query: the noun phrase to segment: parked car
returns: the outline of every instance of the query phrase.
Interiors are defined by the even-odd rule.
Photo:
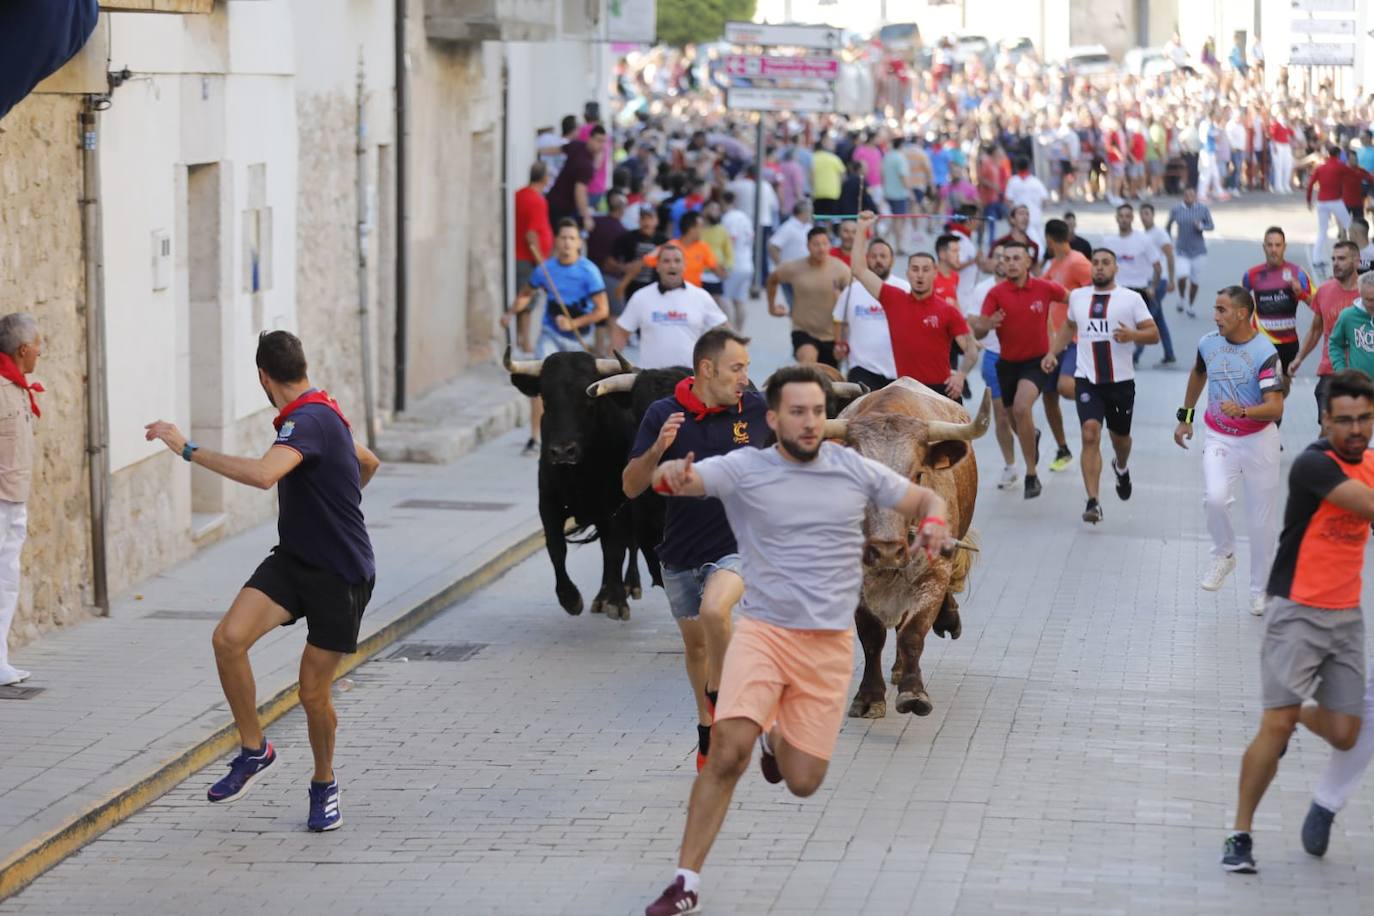
[[[1125,52],[1122,64],[1122,69],[1125,73],[1146,78],[1151,78],[1155,76],[1174,71],[1176,67],[1163,48],[1135,48]]]
[[[1071,46],[1067,51],[1064,62],[1066,69],[1073,75],[1090,79],[1113,75],[1117,72],[1117,66],[1104,46],[1100,45]]]
[[[906,51],[921,44],[921,37],[918,25],[914,23],[891,23],[881,27],[875,35],[875,39],[886,53]]]

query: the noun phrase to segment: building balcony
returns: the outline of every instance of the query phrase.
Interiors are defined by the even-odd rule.
[[[604,0],[425,0],[425,23],[427,36],[432,40],[467,42],[496,41],[547,41],[562,38],[594,38],[598,36]]]
[[[102,11],[119,12],[182,13],[206,14],[212,11],[214,0],[99,0],[99,7]]]

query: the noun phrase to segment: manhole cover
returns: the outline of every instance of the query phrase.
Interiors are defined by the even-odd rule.
[[[42,692],[45,688],[40,687],[16,685],[0,686],[0,700],[25,700],[30,699]]]
[[[159,620],[218,620],[224,615],[223,611],[173,610],[160,610],[145,615],[142,619]]]
[[[509,503],[432,499],[409,499],[396,504],[395,508],[406,508],[440,510],[493,512],[502,511],[510,508],[515,504]]]
[[[411,643],[400,646],[388,655],[388,659],[415,661],[461,662],[469,659],[485,648],[488,644],[468,643],[434,644]]]

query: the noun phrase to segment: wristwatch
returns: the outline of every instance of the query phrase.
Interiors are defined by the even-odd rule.
[[[1189,408],[1181,407],[1177,409],[1176,417],[1179,422],[1191,425],[1193,421],[1195,412],[1194,408]]]
[[[181,456],[185,462],[191,462],[193,453],[200,447],[193,441],[188,439],[182,449]]]

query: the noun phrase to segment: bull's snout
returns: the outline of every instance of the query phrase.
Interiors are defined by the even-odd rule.
[[[552,464],[569,465],[577,464],[580,457],[580,447],[576,441],[562,443],[553,443],[548,446],[548,454]]]
[[[882,569],[897,569],[904,568],[908,563],[910,556],[907,544],[903,541],[893,541],[869,539],[865,544],[862,557],[864,565],[869,568]]]

